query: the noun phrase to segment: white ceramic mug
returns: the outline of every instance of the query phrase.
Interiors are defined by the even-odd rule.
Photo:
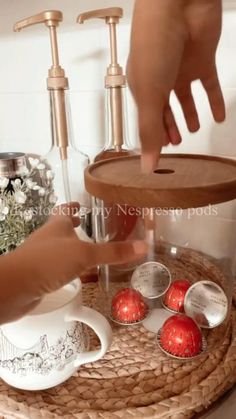
[[[76,280],[61,289],[45,297],[36,308],[26,316],[14,322],[2,326],[0,330],[0,375],[3,380],[12,386],[26,390],[43,390],[58,385],[66,380],[83,364],[96,361],[104,356],[112,341],[112,330],[107,320],[98,312],[82,305],[82,289],[80,280]],[[99,350],[89,352],[89,338],[87,328],[84,324],[92,328],[100,340],[101,346]]]

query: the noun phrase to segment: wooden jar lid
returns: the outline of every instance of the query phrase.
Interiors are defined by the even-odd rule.
[[[160,159],[157,170],[149,175],[141,174],[140,156],[123,157],[99,162],[88,167],[85,172],[85,183],[87,191],[93,196],[98,198],[108,203],[126,204],[137,207],[160,208],[194,208],[221,203],[232,200],[236,198],[236,161],[229,159],[218,157],[200,155],[178,154],[163,154]]]

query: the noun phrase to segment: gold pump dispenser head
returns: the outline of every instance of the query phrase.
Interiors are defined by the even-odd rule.
[[[123,73],[123,68],[118,64],[117,49],[117,38],[116,27],[123,15],[123,9],[118,7],[109,8],[89,11],[81,14],[77,17],[77,23],[83,24],[87,20],[93,19],[95,18],[104,19],[109,26],[111,62],[107,69],[107,73],[105,79],[105,87],[109,89],[110,93],[111,121],[113,144],[116,151],[121,151],[124,143],[123,109],[122,96],[122,88],[126,86],[126,77]]]
[[[52,60],[52,65],[48,72],[47,85],[48,90],[50,90],[52,95],[51,99],[53,108],[53,119],[52,123],[54,127],[54,131],[56,132],[56,141],[60,151],[60,156],[61,160],[67,160],[68,135],[65,102],[65,90],[69,88],[68,80],[65,76],[65,72],[61,67],[59,63],[59,58],[57,36],[56,28],[63,19],[63,15],[62,12],[55,10],[47,10],[35,15],[24,19],[14,24],[13,31],[18,32],[27,27],[38,24],[44,23],[49,29],[51,46]]]
[[[104,19],[109,26],[110,38],[110,42],[111,62],[107,70],[107,74],[105,80],[105,85],[107,88],[112,87],[121,87],[126,86],[126,78],[123,74],[123,68],[118,64],[117,49],[117,41],[116,26],[119,22],[123,15],[123,8],[113,7],[115,8],[109,8],[96,10],[83,13],[79,15],[77,19],[77,23],[83,24],[87,20],[97,18]]]

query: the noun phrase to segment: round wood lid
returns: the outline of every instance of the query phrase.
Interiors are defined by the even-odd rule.
[[[92,195],[108,203],[126,204],[137,207],[160,208],[196,208],[228,201],[236,198],[236,161],[229,159],[218,157],[200,155],[178,154],[163,154],[160,159],[157,170],[149,175],[145,175],[141,171],[140,156],[123,157],[99,162],[88,167],[85,172],[85,183],[87,191]]]

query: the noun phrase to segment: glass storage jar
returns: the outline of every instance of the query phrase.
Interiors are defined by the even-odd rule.
[[[142,239],[148,243],[148,254],[134,263],[99,267],[100,299],[101,311],[118,327],[143,325],[146,329],[156,333],[158,346],[169,356],[181,359],[191,359],[213,349],[220,344],[224,338],[229,321],[235,271],[236,219],[235,215],[236,181],[236,161],[219,157],[173,154],[162,155],[157,169],[150,175],[142,174],[140,170],[140,156],[124,157],[92,164],[86,171],[85,180],[87,190],[95,199],[94,217],[96,237],[97,242],[118,241]]]

